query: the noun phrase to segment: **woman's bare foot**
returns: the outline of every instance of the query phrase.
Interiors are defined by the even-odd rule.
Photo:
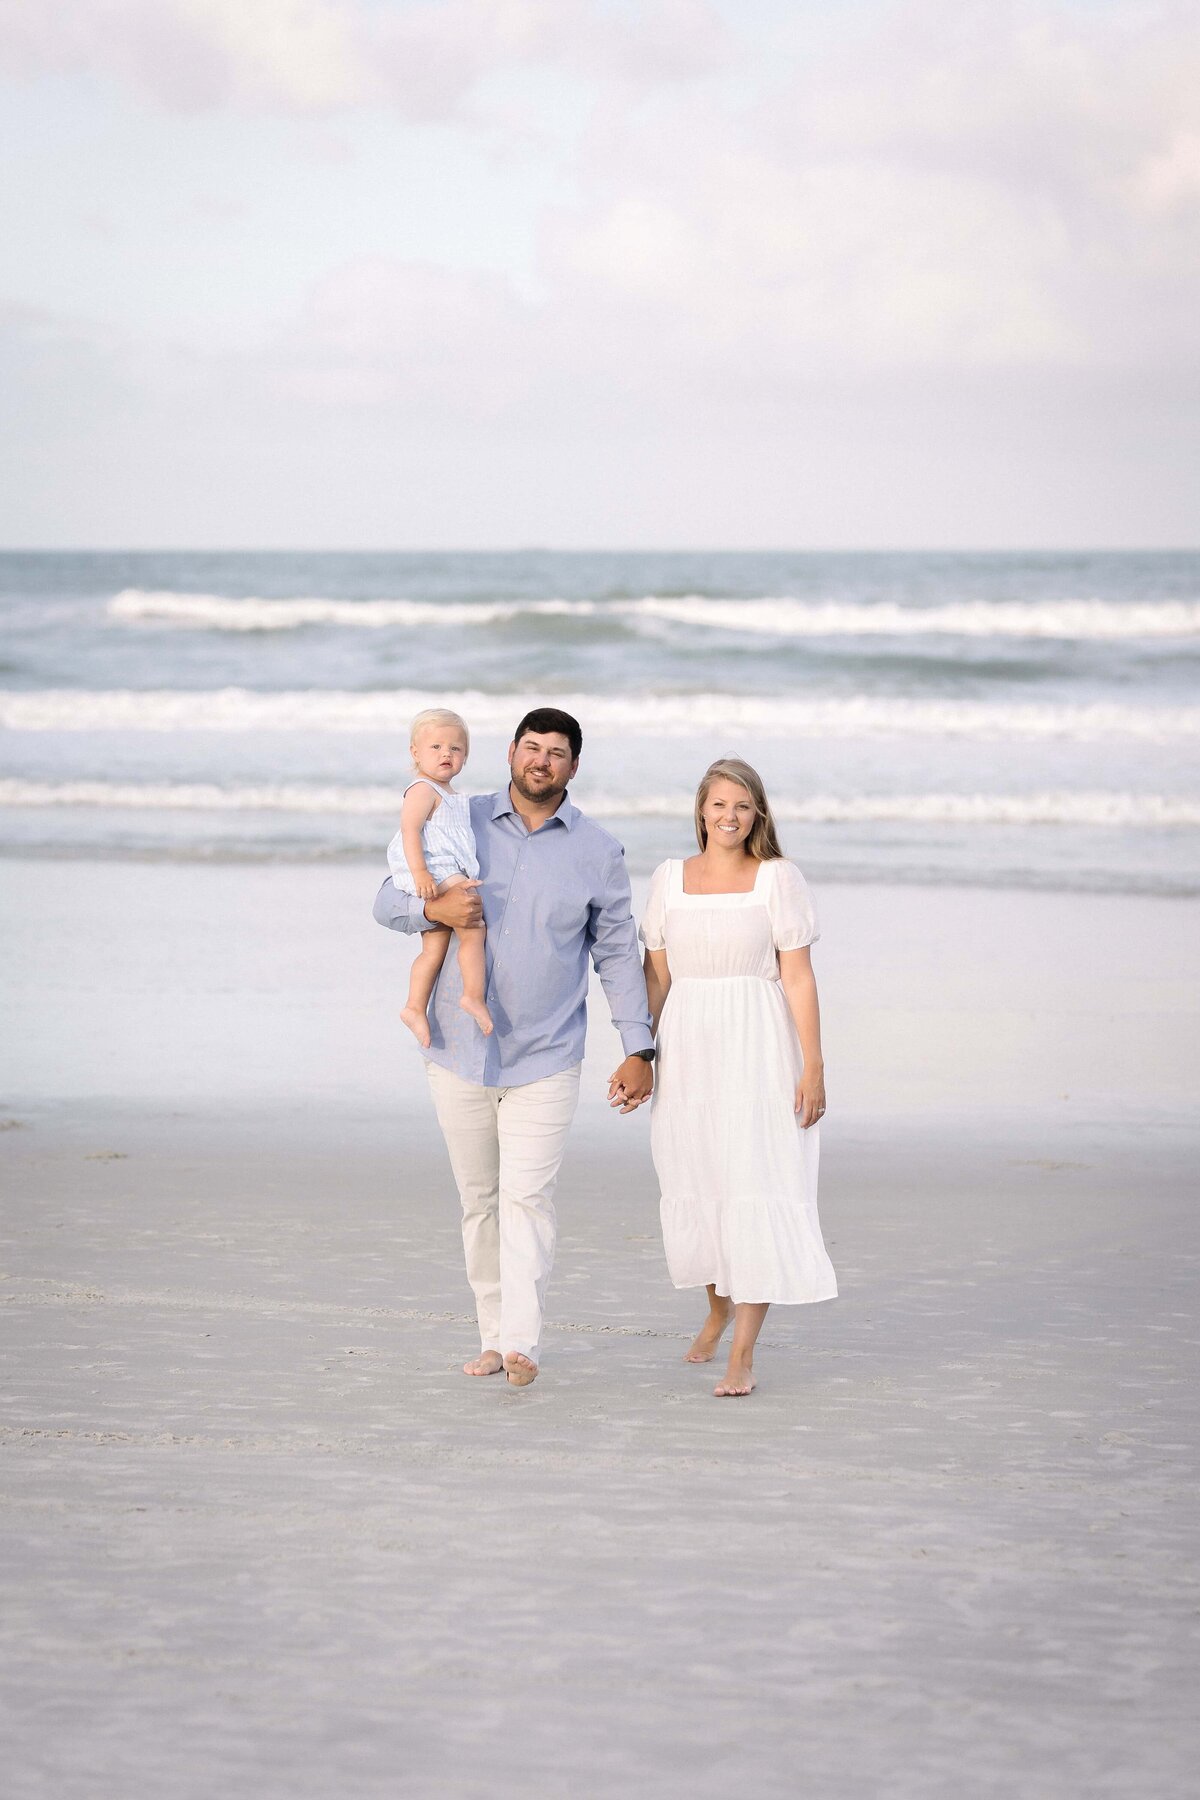
[[[714,1389],[714,1395],[720,1397],[737,1397],[749,1395],[757,1385],[749,1364],[735,1364],[732,1360],[724,1378]]]
[[[534,1381],[538,1373],[538,1367],[527,1357],[520,1353],[511,1353],[503,1358],[503,1363],[509,1384],[520,1386],[528,1385]]]
[[[401,1020],[413,1034],[422,1047],[429,1047],[431,1040],[430,1028],[425,1014],[419,1007],[407,1006],[401,1010]]]
[[[483,1002],[474,1000],[465,995],[459,1001],[460,1008],[470,1015],[475,1021],[484,1036],[491,1035],[494,1029],[493,1022],[489,1011]]]
[[[719,1341],[729,1320],[730,1308],[727,1301],[723,1311],[712,1308],[707,1319],[685,1354],[684,1361],[695,1364],[709,1362],[714,1358]]]
[[[504,1366],[503,1358],[497,1350],[482,1351],[478,1358],[474,1358],[463,1365],[463,1373],[472,1376],[486,1376],[501,1372]]]

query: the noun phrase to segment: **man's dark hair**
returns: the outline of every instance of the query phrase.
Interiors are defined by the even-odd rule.
[[[582,746],[582,732],[579,723],[570,715],[563,711],[550,707],[539,707],[528,712],[519,723],[514,734],[514,743],[519,743],[523,735],[529,730],[537,734],[555,733],[563,736],[569,741],[573,762],[579,758]]]

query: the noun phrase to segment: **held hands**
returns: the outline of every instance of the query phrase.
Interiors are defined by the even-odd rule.
[[[795,1110],[802,1128],[806,1129],[819,1122],[826,1109],[825,1089],[823,1067],[819,1065],[806,1068],[796,1090]]]
[[[642,1058],[632,1055],[625,1058],[609,1079],[608,1098],[611,1107],[618,1108],[622,1114],[632,1112],[651,1098],[653,1087],[653,1065]]]
[[[479,881],[458,883],[435,899],[426,899],[424,911],[431,923],[459,930],[477,927],[482,923],[482,904],[478,893]]]

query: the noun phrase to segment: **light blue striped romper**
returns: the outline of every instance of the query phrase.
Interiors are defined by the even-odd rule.
[[[426,864],[430,875],[438,884],[457,872],[473,880],[480,874],[474,836],[470,821],[470,796],[452,792],[426,777],[419,776],[405,787],[405,793],[418,781],[424,781],[438,793],[440,801],[422,828],[422,841]],[[405,858],[402,834],[398,831],[388,847],[388,860],[394,887],[415,896],[415,885]]]

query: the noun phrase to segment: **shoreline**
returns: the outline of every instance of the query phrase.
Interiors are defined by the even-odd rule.
[[[1152,877],[1143,882],[1106,876],[1074,882],[1051,872],[980,874],[976,880],[960,869],[939,874],[927,869],[886,868],[873,875],[854,865],[829,865],[805,859],[804,872],[813,885],[858,888],[928,889],[935,892],[984,891],[1022,895],[1074,895],[1107,899],[1143,899],[1188,902],[1200,899],[1200,873],[1171,884]],[[293,848],[279,854],[243,853],[227,845],[209,854],[203,847],[158,848],[27,845],[0,841],[0,862],[66,864],[98,862],[117,865],[245,869],[281,867],[302,870],[331,867],[377,871],[381,881],[386,873],[385,857],[357,849],[315,848],[308,853]],[[653,869],[630,866],[633,885],[644,885]]]
[[[183,863],[10,859],[0,889],[0,929],[10,947],[0,1054],[0,1095],[15,1103],[106,1095],[152,1107],[178,1099],[243,1110],[289,1104],[391,1109],[402,1094],[425,1093],[416,1049],[396,1019],[414,941],[380,928],[370,916],[382,863]],[[973,1114],[1163,1118],[1193,1111],[1200,1054],[1200,904],[1189,900],[966,887],[814,883],[823,934],[813,954],[821,993],[832,1123],[919,1111],[970,1120]],[[593,976],[582,1107],[594,1108],[618,1043]],[[634,916],[640,913],[647,882],[633,880]]]

